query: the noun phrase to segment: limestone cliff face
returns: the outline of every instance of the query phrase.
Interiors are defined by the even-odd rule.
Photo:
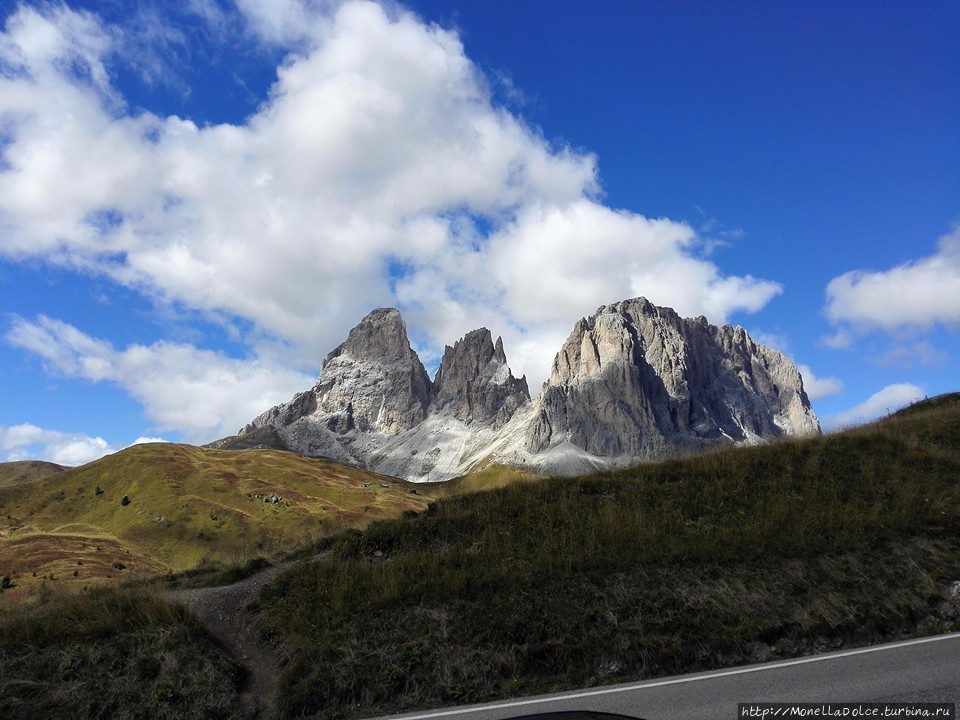
[[[470,332],[446,350],[433,383],[410,345],[403,320],[396,309],[375,309],[350,332],[346,341],[327,356],[315,387],[260,415],[240,432],[252,438],[231,441],[239,447],[264,437],[303,454],[323,456],[412,480],[445,480],[492,460],[553,473],[570,474],[603,467],[620,466],[712,445],[760,441],[785,436],[820,432],[796,367],[780,353],[754,343],[742,328],[712,326],[704,318],[682,319],[673,311],[639,298],[602,306],[593,316],[578,321],[553,363],[551,374],[537,399],[531,402],[525,378],[515,379],[508,365],[502,342],[484,328]]]
[[[726,442],[756,441],[785,435],[819,432],[819,425],[811,409],[795,366],[778,352],[756,345],[742,328],[710,326],[704,318],[683,320],[672,309],[657,307],[641,297],[601,307],[592,317],[578,321],[555,360],[525,433],[525,449],[534,455],[566,442],[600,458],[628,457],[640,460],[661,457],[673,450]]]
[[[482,328],[469,333],[452,347],[447,346],[434,382],[434,408],[438,411],[448,410],[460,421],[468,425],[475,421],[492,423],[493,428],[502,427],[512,417],[516,410],[530,400],[526,379],[513,377],[508,366],[501,337],[494,344],[489,330]]]
[[[316,412],[329,416],[328,426],[339,433],[354,429],[392,434],[410,429],[425,420],[432,392],[430,380],[419,358],[410,346],[405,325],[398,310],[390,308],[374,310],[351,330],[346,341],[330,353],[324,361],[319,381],[315,387]]]
[[[414,427],[425,419],[432,392],[432,385],[420,360],[409,344],[404,322],[396,309],[379,309],[373,311],[351,330],[346,341],[329,353],[323,363],[319,381],[312,390],[297,395],[289,402],[271,409],[246,426],[240,433],[246,433],[266,424],[281,428],[289,426],[306,416],[322,417],[327,428],[334,432],[341,433],[357,430],[394,434]]]
[[[471,448],[483,445],[492,433],[505,425],[520,408],[530,404],[526,380],[513,378],[499,337],[495,345],[488,329],[474,330],[446,350],[434,383],[430,380],[415,351],[410,346],[403,320],[396,309],[378,309],[368,314],[349,334],[347,340],[326,357],[315,388],[263,413],[240,431],[241,436],[257,434],[270,427],[287,448],[309,455],[324,456],[390,474],[421,480],[449,479],[470,469]]]

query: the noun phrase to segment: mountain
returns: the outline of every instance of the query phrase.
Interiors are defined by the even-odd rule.
[[[758,442],[783,436],[820,432],[797,368],[782,354],[753,342],[743,328],[711,326],[705,318],[683,319],[672,310],[638,298],[601,306],[593,316],[578,321],[554,361],[551,374],[537,398],[532,401],[525,378],[515,379],[508,365],[502,341],[483,328],[468,333],[445,352],[433,382],[409,343],[404,322],[396,309],[375,309],[349,333],[347,340],[325,358],[317,385],[260,415],[240,431],[240,437],[218,442],[219,447],[245,447],[266,441],[310,456],[322,456],[414,481],[448,480],[494,461],[542,472],[572,474],[607,467],[617,467],[717,445]]]
[[[64,471],[66,467],[44,461],[13,461],[11,462],[0,463],[0,487],[26,482]]]
[[[744,442],[820,431],[796,367],[778,352],[754,343],[743,328],[711,326],[703,316],[687,321],[668,308],[660,308],[641,298],[602,306],[593,317],[579,321],[556,357],[526,435],[525,449],[536,454],[568,442],[593,456],[654,459],[686,446],[696,447],[721,441]]]

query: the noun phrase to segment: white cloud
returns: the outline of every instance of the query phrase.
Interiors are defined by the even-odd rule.
[[[135,445],[155,443],[165,443],[169,441],[161,437],[137,437],[131,445]]]
[[[833,428],[840,428],[868,422],[893,412],[915,401],[924,397],[925,393],[920,387],[909,383],[898,383],[886,387],[870,396],[867,400],[854,407],[830,417],[827,424]]]
[[[818,378],[809,366],[801,364],[797,366],[802,376],[804,388],[810,400],[815,401],[839,394],[843,389],[843,384],[841,380],[832,376],[824,378]]]
[[[159,342],[149,346],[133,345],[118,351],[109,343],[89,337],[72,326],[50,318],[40,317],[35,323],[17,317],[6,339],[11,344],[34,352],[45,360],[52,371],[67,376],[115,383],[142,404],[148,417],[161,430],[180,430],[187,442],[206,442],[235,432],[261,412],[311,386],[313,378],[298,372],[272,366],[257,359],[242,361],[187,345]]]
[[[925,328],[938,324],[955,327],[960,323],[960,225],[949,234],[939,238],[937,253],[881,272],[853,271],[835,278],[827,285],[826,315],[832,322],[869,330],[878,329],[891,333],[910,326]]]
[[[113,446],[100,437],[93,437],[79,433],[73,433],[41,428],[28,422],[13,426],[0,426],[0,451],[4,452],[4,462],[39,459],[67,466],[79,466],[121,450],[123,446]],[[139,437],[131,445],[156,442],[169,442],[163,438],[157,437]]]
[[[0,254],[12,259],[37,258],[112,279],[156,298],[212,315],[249,321],[256,352],[265,353],[264,337],[300,348],[299,361],[322,357],[373,306],[399,305],[426,357],[437,357],[445,343],[482,324],[503,335],[511,362],[536,388],[574,321],[605,303],[639,295],[688,315],[704,314],[721,323],[733,312],[759,310],[782,289],[775,281],[728,275],[700,255],[704,244],[687,224],[610,209],[601,204],[595,156],[548,142],[538,130],[491,101],[488,81],[467,57],[457,33],[425,23],[399,7],[355,0],[325,3],[242,1],[239,7],[257,38],[290,51],[267,98],[244,124],[198,126],[187,118],[126,114],[109,80],[109,59],[125,47],[91,15],[23,7],[13,14],[0,41],[0,212]],[[46,320],[18,325],[19,345],[33,349],[63,373],[118,383],[140,401],[159,428],[181,428],[194,437],[235,422],[239,406],[228,378],[254,384],[259,402],[245,423],[301,375],[288,371],[271,375],[253,361],[237,361],[187,346],[164,343],[118,350],[72,326]],[[189,401],[181,407],[162,389],[164,381],[182,386]],[[208,4],[194,2],[195,13],[210,16]],[[68,70],[77,57],[84,73]]]
[[[72,466],[81,465],[99,458],[116,450],[100,437],[91,437],[77,433],[69,433],[44,429],[28,423],[8,427],[0,426],[0,450],[5,451],[5,461],[39,459],[63,465]]]
[[[529,205],[478,249],[471,241],[470,232],[451,250],[425,259],[397,284],[397,294],[404,304],[417,308],[411,315],[431,330],[435,344],[450,342],[481,323],[503,335],[508,356],[516,371],[527,374],[534,392],[547,375],[551,362],[578,318],[591,314],[602,304],[640,295],[677,310],[682,316],[708,315],[713,322],[724,323],[732,312],[757,310],[782,290],[779,284],[747,277],[722,277],[715,265],[687,253],[697,238],[688,225],[663,219],[653,220],[625,211],[614,211],[586,197],[567,203]]]

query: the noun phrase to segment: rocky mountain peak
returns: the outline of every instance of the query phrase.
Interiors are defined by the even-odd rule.
[[[502,338],[498,337],[495,345],[488,329],[482,328],[468,333],[452,347],[447,345],[434,381],[435,398],[434,405],[439,411],[448,408],[462,423],[469,424],[474,421],[491,422],[495,428],[500,427],[510,419],[518,407],[529,401],[530,397],[525,377],[518,379],[513,376],[508,366],[503,348]]]
[[[676,448],[704,446],[718,442],[753,441],[820,430],[795,367],[779,353],[756,345],[742,328],[710,326],[705,319],[683,320],[673,309],[657,307],[642,297],[599,307],[595,315],[578,321],[553,363],[551,375],[538,400],[535,416],[526,430],[525,449],[536,454],[567,442],[597,457],[656,458]]]
[[[705,318],[683,319],[672,309],[657,306],[641,297],[601,306],[592,316],[578,320],[553,362],[550,377],[537,399],[531,402],[525,377],[515,379],[507,363],[502,340],[483,328],[470,332],[445,350],[433,383],[409,343],[405,325],[397,309],[375,309],[350,331],[346,340],[326,357],[315,387],[262,414],[245,428],[237,446],[274,443],[308,455],[322,455],[384,473],[416,480],[445,480],[493,460],[546,472],[566,474],[629,464],[714,445],[747,442],[820,431],[796,367],[780,353],[755,343],[741,327],[713,326]]]
[[[432,394],[432,386],[420,359],[410,346],[405,325],[397,309],[381,308],[371,312],[349,332],[347,340],[331,352],[324,361],[318,382],[314,389],[316,412],[328,415],[327,424],[330,429],[342,433],[355,429],[393,434],[411,428],[424,420]]]
[[[356,360],[378,360],[407,359],[415,354],[410,346],[406,331],[406,327],[399,311],[394,308],[380,308],[372,311],[361,320],[354,328],[349,331],[347,339],[340,345],[328,354],[323,363],[323,369],[336,358],[347,357]]]

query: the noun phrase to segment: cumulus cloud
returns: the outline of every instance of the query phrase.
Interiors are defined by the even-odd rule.
[[[860,271],[848,272],[830,281],[827,287],[826,315],[832,322],[869,330],[878,329],[891,333],[906,327],[928,328],[936,324],[952,327],[960,325],[960,249],[960,225],[950,233],[940,238],[935,254],[883,271],[874,272]]]
[[[79,433],[73,433],[41,428],[28,422],[13,426],[0,426],[0,451],[4,451],[4,461],[8,462],[31,459],[39,459],[67,466],[79,466],[116,452],[124,448],[111,445],[101,437],[93,437]],[[139,437],[131,445],[168,441],[160,437]]]
[[[843,389],[843,384],[841,380],[835,377],[820,378],[815,375],[810,367],[803,364],[797,366],[802,376],[804,388],[810,400],[815,401],[839,394]]]
[[[107,381],[118,385],[143,405],[147,416],[159,430],[180,430],[187,442],[203,442],[234,433],[243,425],[264,410],[289,398],[296,392],[310,387],[314,378],[298,372],[272,366],[258,359],[238,360],[187,345],[160,341],[148,346],[134,344],[119,351],[107,342],[90,337],[68,324],[42,316],[33,322],[17,317],[6,338],[9,343],[37,354],[46,361],[51,371],[69,377],[79,377],[96,382]]]
[[[116,451],[103,438],[44,429],[28,423],[7,427],[0,426],[0,448],[5,454],[5,462],[30,459],[40,459],[63,465],[72,466],[81,465]]]
[[[537,387],[573,321],[605,303],[640,294],[687,315],[703,314],[720,323],[733,313],[757,311],[782,290],[774,281],[726,274],[705,258],[696,231],[684,223],[646,217],[602,205],[596,160],[589,152],[552,143],[536,128],[492,101],[488,81],[467,56],[456,32],[425,23],[398,6],[361,1],[256,3],[243,1],[237,4],[252,35],[287,52],[272,88],[255,113],[242,123],[199,126],[188,118],[128,112],[109,80],[109,62],[125,48],[95,16],[61,7],[46,10],[23,6],[11,16],[0,39],[0,252],[10,259],[37,258],[110,279],[164,302],[247,323],[254,357],[272,341],[299,349],[298,362],[323,357],[368,310],[380,305],[399,305],[426,360],[439,356],[445,343],[482,324],[503,335],[512,365]],[[239,361],[170,342],[119,350],[77,328],[43,318],[14,328],[17,345],[35,350],[62,373],[118,383],[143,403],[160,428],[184,427],[188,435],[235,423],[237,403],[227,378],[255,384],[259,400],[286,394],[297,373],[279,370],[270,381],[256,361]],[[181,383],[195,401],[180,409],[164,398],[163,382]],[[193,2],[199,17],[211,15],[211,5]]]
[[[828,419],[828,425],[834,428],[841,428],[871,421],[897,410],[926,396],[924,391],[916,385],[909,383],[899,383],[887,386],[872,395],[865,401]]]

